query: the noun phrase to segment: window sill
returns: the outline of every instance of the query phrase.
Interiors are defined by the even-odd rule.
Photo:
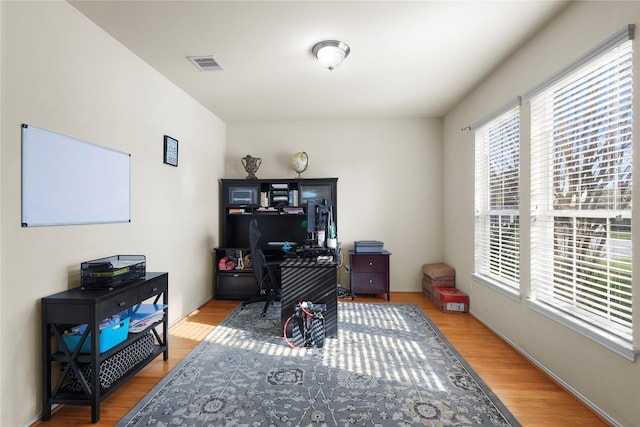
[[[496,291],[501,294],[519,303],[521,302],[521,296],[518,290],[510,286],[503,284],[498,281],[476,273],[472,273],[472,277],[474,281]]]
[[[640,349],[634,349],[632,344],[624,339],[592,325],[584,321],[569,315],[547,304],[532,299],[528,299],[529,308],[555,321],[577,333],[599,344],[632,362],[635,362],[637,357],[640,353]]]

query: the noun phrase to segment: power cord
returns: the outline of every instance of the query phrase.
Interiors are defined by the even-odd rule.
[[[337,294],[338,298],[349,299],[353,300],[354,298],[355,297],[351,294],[349,289],[343,288],[339,283],[337,286]]]
[[[354,298],[349,289],[342,287],[338,282],[337,287],[337,292],[338,298],[349,299],[353,300]],[[347,273],[348,271],[344,263],[344,256],[341,248],[338,252],[338,265],[337,269],[338,273],[338,277],[340,277],[340,272],[343,271]]]

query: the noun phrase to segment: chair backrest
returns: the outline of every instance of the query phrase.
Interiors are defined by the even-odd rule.
[[[261,290],[272,286],[269,274],[266,269],[266,258],[260,246],[261,233],[258,228],[257,220],[254,219],[250,221],[249,230],[249,237],[251,253],[251,261],[253,274],[257,285]]]
[[[259,249],[261,237],[261,233],[258,227],[258,223],[256,219],[252,219],[249,224],[249,235],[250,247],[252,254],[255,250]]]

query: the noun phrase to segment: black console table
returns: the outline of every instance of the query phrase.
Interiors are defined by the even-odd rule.
[[[136,334],[130,333],[125,341],[100,354],[100,322],[104,319],[119,313],[149,299],[155,304],[162,298],[162,303],[168,306],[168,273],[146,273],[144,279],[112,289],[88,289],[74,288],[41,299],[42,319],[42,419],[46,421],[51,418],[51,404],[72,404],[91,405],[91,419],[94,424],[100,417],[100,402],[127,380],[162,353],[165,362],[168,358],[168,308],[164,309],[163,319],[150,325],[147,329]],[[153,353],[130,369],[107,388],[102,388],[100,381],[100,364],[106,359],[129,346],[143,334],[153,332],[154,338]],[[80,324],[86,324],[91,336],[86,338],[90,343],[90,352],[85,354],[79,352],[81,347],[71,351],[64,343],[60,352],[57,345],[54,350],[52,337],[58,342],[65,342],[62,338],[65,329]],[[89,365],[91,370],[89,384],[81,380],[83,391],[67,391],[63,387],[71,372],[80,377],[81,365]],[[54,386],[52,380],[54,372],[53,365],[62,368],[63,363],[65,368],[61,369]]]
[[[296,305],[302,301],[326,304],[327,310],[323,314],[325,321],[325,336],[332,338],[337,338],[337,328],[338,324],[337,313],[337,263],[334,259],[328,260],[304,259],[291,258],[285,260],[280,264],[281,272],[281,325],[285,325],[287,319],[294,313]]]

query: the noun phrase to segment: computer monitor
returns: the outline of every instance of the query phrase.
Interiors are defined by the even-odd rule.
[[[314,233],[316,230],[316,212],[317,200],[309,200],[307,204],[307,233]]]

